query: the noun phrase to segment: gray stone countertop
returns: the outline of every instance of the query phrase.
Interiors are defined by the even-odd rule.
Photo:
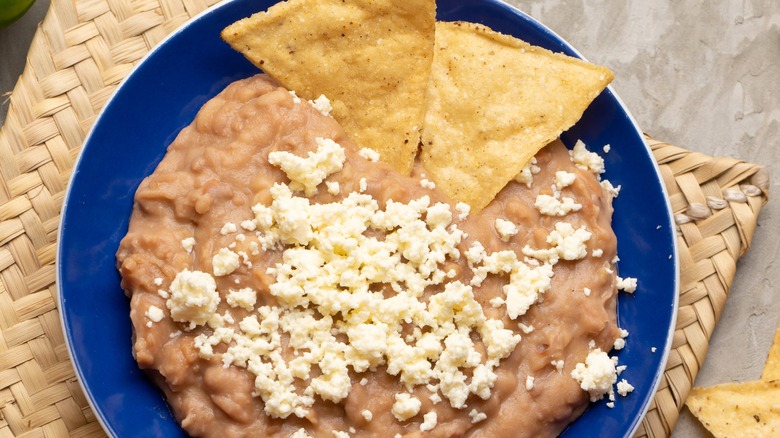
[[[775,289],[780,281],[780,209],[778,176],[780,172],[780,2],[776,0],[653,0],[510,0],[512,4],[545,24],[568,41],[591,61],[610,67],[617,74],[613,86],[645,132],[657,138],[688,149],[716,156],[729,156],[764,165],[773,176],[769,202],[762,211],[751,250],[739,261],[737,274],[723,314],[711,340],[710,350],[695,385],[710,385],[723,382],[759,379],[780,316],[780,300],[775,300]],[[0,31],[0,95],[11,91],[25,64],[25,56],[37,25],[48,9],[48,0],[39,0],[20,21]],[[684,409],[673,437],[703,437],[709,434]],[[0,125],[5,121],[7,101],[0,98]]]

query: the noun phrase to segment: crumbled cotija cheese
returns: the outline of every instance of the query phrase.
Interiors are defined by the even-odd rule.
[[[458,202],[455,206],[455,209],[458,213],[458,219],[462,221],[466,219],[470,213],[470,209],[471,209],[469,205],[462,202]]]
[[[227,248],[222,248],[212,257],[212,265],[214,276],[225,276],[230,274],[238,268],[240,264],[240,259],[238,254]]]
[[[317,187],[328,175],[340,170],[345,160],[344,149],[332,140],[319,137],[315,139],[318,146],[316,152],[309,152],[308,158],[302,158],[285,151],[277,151],[269,153],[268,159],[271,164],[278,166],[287,174],[291,181],[290,188],[295,191],[303,191],[307,197],[317,193]]]
[[[235,224],[229,222],[225,224],[224,224],[220,231],[221,236],[222,235],[226,235],[231,233],[235,233],[237,230],[237,228]]]
[[[435,189],[436,186],[434,182],[424,178],[420,180],[420,183],[421,187],[429,189]]]
[[[149,306],[149,307],[145,313],[145,316],[149,318],[152,322],[158,322],[162,320],[164,316],[164,312],[159,308],[153,305]]]
[[[637,279],[630,277],[623,278],[619,276],[617,278],[617,289],[628,293],[632,293],[636,291],[637,285]]]
[[[538,174],[541,170],[537,163],[537,159],[534,157],[523,168],[520,173],[518,173],[514,179],[517,183],[524,184],[529,188],[532,186],[533,180],[533,175]]]
[[[423,422],[420,426],[420,431],[424,431],[423,432],[431,430],[436,426],[437,422],[437,413],[434,411],[426,413],[423,417]]]
[[[488,417],[485,413],[477,411],[476,409],[472,409],[469,413],[469,417],[471,418],[471,423],[474,424],[482,421],[486,419]]]
[[[310,438],[310,436],[306,431],[304,428],[299,428],[296,432],[292,434],[289,438]]]
[[[193,237],[189,237],[184,239],[180,242],[183,248],[187,253],[191,253],[196,243],[195,239]]]
[[[585,363],[578,363],[572,371],[571,376],[580,383],[581,388],[590,394],[590,401],[596,401],[602,399],[605,394],[612,394],[613,390],[612,385],[617,381],[615,362],[604,352],[599,349],[595,349],[590,352],[586,359]]]
[[[374,162],[378,162],[380,159],[380,155],[376,150],[369,148],[363,147],[365,148],[361,148],[358,152],[358,155],[369,161]]]
[[[511,237],[517,234],[519,230],[515,224],[509,221],[499,218],[495,219],[495,227],[502,241],[507,242],[509,241]]]
[[[212,315],[214,335],[200,335],[195,341],[201,357],[212,357],[215,345],[226,342],[228,350],[221,355],[223,365],[245,367],[256,376],[256,393],[265,401],[265,412],[272,417],[305,416],[316,396],[335,402],[345,399],[351,388],[350,368],[359,373],[382,366],[410,390],[419,385],[428,385],[456,408],[465,408],[470,393],[487,399],[497,378],[494,368],[515,349],[521,338],[496,319],[487,319],[470,286],[451,279],[453,272],[441,268],[449,260],[458,261],[464,233],[452,223],[452,213],[447,203],[432,204],[427,195],[407,203],[388,201],[383,211],[370,195],[352,192],[339,202],[316,204],[294,194],[291,185],[297,184],[312,193],[327,176],[343,165],[336,162],[321,173],[318,184],[306,183],[295,166],[283,167],[292,183],[274,185],[270,190],[272,204],[253,206],[252,227],[261,247],[282,249],[281,261],[266,272],[275,279],[268,291],[278,299],[280,307],[263,306],[240,322],[238,331],[221,327],[218,315]],[[519,316],[535,301],[539,291],[549,286],[550,266],[542,267],[538,280],[512,251],[513,263],[505,270],[500,254],[485,256],[484,274],[510,272],[510,281],[505,290],[510,311]],[[393,411],[399,419],[418,414],[420,401],[400,393]],[[226,298],[231,306],[249,308],[253,290],[231,291]],[[286,333],[295,357],[287,362],[282,357],[281,334]],[[443,290],[426,300],[422,299],[426,287],[443,284]],[[396,294],[386,297],[371,286],[377,284],[390,285]],[[484,355],[477,351],[471,333],[478,335],[485,347]],[[296,390],[295,380],[310,380],[306,390]],[[411,335],[402,335],[401,329],[406,324],[416,328]],[[284,156],[279,161],[294,163],[300,159]],[[312,367],[318,368],[321,374],[311,378]],[[343,152],[329,151],[330,156],[343,156]]]
[[[205,324],[213,315],[221,299],[216,290],[216,283],[213,277],[207,273],[196,271],[190,271],[185,269],[177,274],[170,286],[170,297],[166,303],[174,321],[189,322],[191,327]]]
[[[411,396],[407,393],[399,393],[395,395],[395,401],[392,407],[391,411],[395,418],[400,421],[404,421],[418,414],[422,403],[416,398]]]
[[[597,175],[604,173],[605,167],[603,158],[596,153],[588,151],[585,144],[580,140],[578,140],[572,150],[569,151],[572,162],[580,169],[589,171]]]
[[[326,181],[326,185],[328,193],[335,196],[339,194],[340,192],[340,184],[336,181]]]
[[[579,211],[582,207],[582,205],[576,202],[573,198],[567,197],[560,199],[554,196],[541,194],[537,196],[534,205],[541,214],[552,216],[564,216],[573,211]]]
[[[555,174],[555,181],[552,187],[553,195],[539,194],[537,197],[534,205],[541,214],[552,216],[564,216],[574,211],[578,211],[583,207],[572,198],[568,197],[562,197],[561,189],[572,185],[576,178],[576,174],[564,171],[557,171]]]
[[[621,381],[616,384],[618,394],[622,396],[625,396],[634,390],[634,386],[627,382],[626,379],[622,379]]]
[[[323,115],[326,116],[330,116],[330,111],[332,111],[332,106],[330,100],[324,95],[320,95],[318,98],[312,101],[310,99],[309,103]]]
[[[226,297],[226,300],[229,305],[235,307],[240,307],[250,311],[254,310],[254,307],[256,303],[257,294],[252,288],[243,288],[238,290],[230,290]]]

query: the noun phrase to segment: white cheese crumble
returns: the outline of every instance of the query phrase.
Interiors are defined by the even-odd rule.
[[[583,207],[572,198],[568,197],[562,197],[561,189],[572,185],[576,178],[576,174],[564,171],[556,171],[554,183],[552,186],[552,195],[541,194],[537,195],[534,205],[541,214],[552,216],[564,216],[574,211],[578,211]]]
[[[192,328],[198,325],[204,325],[214,314],[221,299],[216,290],[216,283],[213,277],[207,273],[196,271],[190,271],[185,269],[177,274],[170,286],[170,297],[165,304],[170,311],[172,319],[179,322],[189,322]]]
[[[602,257],[603,255],[603,250],[601,249],[593,249],[591,253],[592,257],[597,258]]]
[[[301,99],[300,98],[294,90],[288,90],[289,94],[292,96],[293,100],[294,103],[297,104],[301,103]]]
[[[636,291],[637,285],[637,279],[632,277],[623,278],[619,276],[617,278],[617,289],[628,293],[632,293]]]
[[[455,206],[455,209],[458,213],[458,219],[462,221],[466,219],[470,213],[471,208],[469,205],[462,202],[458,202]]]
[[[529,375],[526,379],[525,386],[526,390],[531,391],[534,387],[534,383],[535,379],[534,377]]]
[[[153,280],[154,285],[159,286],[161,286],[163,283],[163,279],[159,277],[158,277]]]
[[[328,193],[335,196],[339,194],[340,192],[340,186],[339,182],[335,181],[327,181],[325,182]]]
[[[621,184],[616,187],[612,185],[610,181],[605,179],[600,182],[600,184],[603,190],[608,193],[613,197],[611,198],[617,198],[619,194],[621,189]]]
[[[332,111],[332,106],[330,100],[324,95],[320,95],[318,98],[312,101],[310,99],[309,103],[324,116],[330,116],[330,112]]]
[[[212,268],[215,276],[225,276],[230,274],[238,268],[240,264],[240,258],[238,254],[227,248],[221,248],[212,258]]]
[[[516,225],[509,221],[499,218],[495,219],[495,228],[498,233],[501,240],[505,242],[508,242],[512,236],[516,235],[519,231]]]
[[[224,224],[220,231],[220,234],[224,236],[225,235],[229,234],[234,233],[237,231],[237,226],[233,223],[229,222]]]
[[[289,437],[290,438],[310,438],[310,436],[306,431],[304,428],[300,428]]]
[[[373,413],[369,410],[365,409],[367,410],[362,410],[361,413],[362,417],[367,421],[371,421],[373,418]]]
[[[634,390],[634,386],[627,382],[626,379],[622,379],[621,381],[616,384],[618,394],[625,397],[626,396]]]
[[[527,325],[522,323],[518,323],[518,326],[523,333],[528,334],[534,331],[534,327],[531,325]]]
[[[478,423],[487,419],[487,415],[485,413],[477,411],[476,409],[472,409],[469,413],[469,415],[472,424]]]
[[[434,182],[424,178],[422,179],[421,179],[419,183],[421,187],[429,189],[435,189],[436,186]]]
[[[556,171],[555,176],[554,182],[555,186],[555,189],[560,190],[573,184],[577,176],[573,173],[565,171]]]
[[[564,216],[574,211],[579,211],[582,207],[582,205],[576,202],[573,198],[567,197],[560,199],[549,195],[541,194],[536,197],[534,205],[541,214],[552,216]]]
[[[317,193],[317,186],[321,183],[331,174],[341,170],[345,159],[345,151],[340,145],[330,139],[318,137],[314,140],[318,145],[316,152],[309,152],[307,157],[303,158],[286,151],[275,151],[268,154],[268,162],[279,167],[284,171],[291,182],[289,186],[294,191],[303,191],[307,197]]]
[[[423,432],[432,430],[437,424],[437,413],[434,411],[424,414],[423,419],[424,420],[420,426],[420,431],[424,431]]]
[[[585,363],[578,363],[572,371],[571,376],[580,383],[580,387],[585,391],[589,393],[591,401],[597,401],[603,398],[604,394],[612,394],[613,390],[612,385],[617,381],[615,362],[604,352],[599,349],[595,349],[590,352],[586,359]]]
[[[553,248],[547,249],[534,250],[527,245],[521,251],[527,256],[536,258],[554,265],[559,259],[570,260],[577,260],[583,258],[587,255],[587,249],[585,244],[593,234],[583,226],[575,230],[571,224],[567,222],[557,222],[554,226],[554,230],[550,233],[546,239],[547,243],[551,244]]]
[[[378,162],[380,159],[380,154],[375,150],[371,148],[364,147],[358,151],[358,155],[371,162]]]
[[[276,297],[281,307],[262,307],[239,323],[240,330],[200,337],[195,341],[201,357],[212,357],[215,344],[227,343],[227,351],[221,355],[223,365],[245,367],[256,376],[256,393],[264,400],[266,413],[271,417],[305,416],[316,396],[335,402],[345,399],[351,388],[350,371],[359,373],[382,366],[411,391],[415,386],[437,382],[434,390],[456,408],[463,409],[470,394],[487,399],[497,378],[494,368],[512,352],[521,338],[496,319],[487,319],[470,286],[450,279],[456,272],[444,267],[447,260],[457,261],[464,233],[453,224],[448,204],[431,204],[427,195],[406,204],[388,201],[383,211],[369,194],[352,193],[341,201],[328,204],[311,204],[308,199],[295,196],[286,184],[275,184],[270,190],[272,201],[270,206],[254,205],[256,236],[261,247],[282,249],[281,261],[266,272],[275,279],[268,291]],[[531,268],[515,260],[518,266],[510,269],[510,283],[505,291],[509,302],[530,281],[532,293],[519,315],[536,299],[535,277],[526,275]],[[485,274],[503,272],[500,255],[485,256],[497,264],[485,263]],[[294,358],[288,361],[282,358],[281,335],[287,333]],[[396,293],[388,298],[371,288],[375,284],[389,285]],[[229,298],[238,308],[250,304],[241,300],[249,291],[235,292]],[[443,285],[443,290],[423,301],[423,291],[431,285]],[[396,410],[404,416],[415,401],[401,399]],[[485,347],[484,353],[477,352],[471,333],[478,335]],[[306,390],[297,390],[295,380],[310,380]],[[408,323],[416,329],[410,334],[402,336],[401,328]],[[312,368],[317,367],[322,375],[311,377]],[[549,268],[542,277],[553,275]]]
[[[181,242],[182,247],[187,253],[191,253],[196,243],[194,237],[190,237],[183,239]]]
[[[517,182],[526,185],[529,189],[532,185],[533,181],[533,175],[538,174],[541,170],[539,166],[537,166],[537,160],[534,156],[516,176],[514,179]]]
[[[404,421],[418,414],[421,406],[421,401],[407,393],[397,393],[395,396],[395,401],[392,407],[391,412],[395,418],[400,421]]]
[[[153,322],[160,322],[164,318],[164,314],[163,310],[151,304],[145,313],[145,316]]]
[[[243,308],[250,311],[254,310],[254,307],[256,303],[257,294],[252,288],[244,288],[237,290],[230,290],[226,297],[226,301],[230,306]]]
[[[597,175],[597,176],[605,172],[604,159],[596,153],[588,151],[585,144],[580,140],[578,140],[573,149],[569,151],[571,159],[577,168],[591,172]]]

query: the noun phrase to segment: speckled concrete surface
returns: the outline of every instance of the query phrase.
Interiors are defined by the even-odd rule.
[[[780,300],[775,300],[775,290],[780,279],[780,209],[778,177],[780,173],[780,1],[776,0],[627,0],[510,0],[512,4],[544,23],[571,43],[590,60],[609,66],[617,73],[613,87],[630,109],[642,128],[657,138],[697,151],[713,155],[734,157],[768,166],[773,176],[769,204],[763,209],[752,248],[740,262],[737,275],[721,321],[712,338],[710,352],[697,380],[698,385],[758,379],[780,314]],[[32,11],[19,22],[0,32],[0,94],[10,91],[24,66],[24,54],[37,22],[42,20],[48,2],[39,0]],[[674,433],[675,437],[703,437],[708,435],[685,410]],[[0,124],[5,119],[6,103],[0,109]]]

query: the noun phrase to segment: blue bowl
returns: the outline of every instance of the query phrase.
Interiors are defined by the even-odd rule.
[[[192,121],[200,106],[231,82],[257,73],[257,69],[219,39],[219,32],[226,25],[272,5],[272,0],[236,0],[222,3],[189,22],[153,50],[126,79],[102,111],[86,141],[75,166],[64,203],[57,258],[57,273],[63,328],[76,372],[98,420],[109,435],[120,437],[141,436],[186,437],[174,419],[161,393],[136,365],[131,353],[131,325],[128,301],[120,287],[120,279],[115,266],[115,251],[127,230],[134,194],[141,180],[153,171],[178,132]],[[620,363],[629,366],[623,376],[635,386],[634,392],[618,401],[611,410],[603,401],[592,405],[562,433],[564,437],[595,436],[630,436],[637,428],[652,399],[663,372],[675,320],[678,278],[675,238],[668,200],[655,162],[634,120],[611,89],[604,91],[587,110],[580,122],[561,137],[571,147],[578,138],[594,149],[610,143],[611,151],[605,155],[607,178],[623,187],[615,205],[613,226],[619,239],[620,274],[640,279],[636,294],[621,294],[618,301],[619,324],[630,332],[626,348],[618,352]],[[572,47],[544,26],[508,5],[492,0],[439,0],[438,18],[445,21],[462,20],[482,23],[494,29],[555,51],[580,56]]]

